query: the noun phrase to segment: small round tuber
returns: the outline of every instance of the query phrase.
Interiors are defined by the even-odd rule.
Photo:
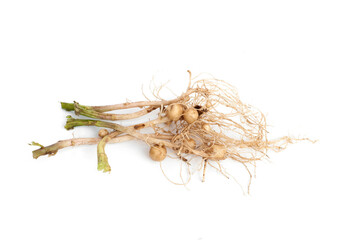
[[[106,129],[100,129],[98,133],[98,136],[102,138],[109,134],[108,130]]]
[[[191,108],[187,109],[184,113],[184,117],[183,115],[184,120],[190,124],[196,121],[197,120],[199,115],[197,110],[193,108]]]
[[[175,121],[179,120],[183,113],[183,106],[180,104],[174,104],[170,105],[167,109],[167,116],[170,120]]]
[[[149,155],[150,156],[152,160],[157,161],[163,161],[165,158],[167,154],[167,151],[165,146],[164,146],[155,145],[150,148]]]

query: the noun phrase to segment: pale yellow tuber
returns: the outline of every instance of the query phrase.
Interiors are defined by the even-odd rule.
[[[196,121],[197,120],[199,115],[197,110],[193,108],[191,108],[187,109],[184,113],[184,116],[183,117],[186,122],[190,124]]]
[[[171,104],[167,109],[167,116],[170,120],[175,121],[179,120],[181,117],[183,113],[183,106],[180,104]]]
[[[167,155],[167,152],[166,147],[157,145],[155,145],[150,148],[149,155],[150,156],[152,160],[157,161],[163,161]]]

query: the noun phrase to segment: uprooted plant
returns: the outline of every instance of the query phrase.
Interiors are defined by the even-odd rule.
[[[267,135],[265,116],[257,109],[241,102],[234,87],[224,81],[213,78],[204,78],[196,77],[192,79],[189,71],[190,78],[188,86],[185,92],[175,99],[166,100],[129,102],[104,106],[88,106],[82,105],[77,102],[71,103],[62,102],[61,107],[67,111],[74,111],[75,115],[81,115],[91,119],[79,119],[68,116],[65,128],[69,130],[79,126],[93,126],[100,127],[98,138],[74,138],[67,140],[63,140],[46,147],[34,142],[32,144],[41,147],[32,153],[35,159],[43,155],[55,155],[57,151],[65,147],[90,144],[97,144],[98,171],[111,172],[111,170],[105,150],[106,143],[117,143],[132,140],[141,140],[150,146],[149,155],[152,160],[161,162],[166,158],[169,150],[189,168],[191,161],[195,158],[201,159],[201,167],[204,182],[207,164],[216,169],[225,176],[229,176],[222,166],[221,162],[227,159],[233,160],[243,165],[249,174],[251,180],[252,174],[248,167],[255,166],[256,162],[267,157],[267,150],[279,151],[285,148],[288,144],[301,139],[292,138],[287,136],[273,140],[268,140]],[[155,119],[131,126],[124,126],[111,121],[135,119],[155,111],[159,111]],[[122,114],[108,113],[115,110],[129,109],[132,108],[141,108],[133,113]],[[144,133],[141,129],[151,129],[153,133]],[[187,184],[190,179],[190,171],[187,181],[182,180],[182,184]]]

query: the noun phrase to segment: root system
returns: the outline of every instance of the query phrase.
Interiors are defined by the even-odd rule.
[[[203,181],[204,181],[208,164],[226,177],[231,177],[222,165],[222,161],[231,160],[238,162],[244,167],[251,181],[253,174],[249,167],[255,167],[257,162],[266,158],[269,150],[278,151],[282,150],[289,144],[299,140],[309,140],[307,139],[295,139],[287,136],[268,141],[266,119],[262,112],[256,108],[244,103],[240,100],[235,87],[222,80],[211,77],[203,78],[202,74],[192,79],[189,71],[190,77],[188,86],[185,92],[175,99],[169,100],[162,100],[159,96],[159,89],[154,91],[154,95],[159,100],[153,101],[128,102],[114,105],[100,106],[88,106],[82,105],[77,102],[71,103],[61,103],[62,108],[67,111],[72,111],[77,115],[81,115],[91,119],[79,119],[68,116],[65,128],[68,130],[78,126],[94,126],[102,128],[98,138],[75,138],[61,141],[46,147],[34,142],[31,144],[41,147],[33,152],[34,159],[44,155],[54,156],[61,148],[86,144],[97,144],[98,170],[106,172],[112,171],[104,147],[108,143],[116,143],[136,139],[144,142],[150,146],[151,160],[162,161],[165,153],[173,153],[174,158],[179,159],[187,168],[188,178],[184,179],[181,172],[179,184],[184,185],[188,183],[192,174],[190,170],[191,162],[198,159]],[[157,117],[153,120],[130,126],[124,126],[111,121],[138,118],[154,111],[158,111]],[[128,109],[130,108],[141,108],[132,113],[122,114],[115,114],[110,111]],[[143,133],[142,129],[151,129],[153,133]],[[112,130],[112,132],[105,131],[104,128]]]

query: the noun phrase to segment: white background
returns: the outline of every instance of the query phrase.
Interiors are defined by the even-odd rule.
[[[360,189],[361,177],[360,136],[361,132],[360,89],[357,83],[361,80],[361,9],[359,1],[87,1],[0,1],[1,147],[0,182],[0,239],[191,239],[195,240],[232,239],[360,239]],[[301,143],[293,145],[283,152],[270,154],[270,160],[257,165],[257,177],[253,182],[250,195],[243,195],[240,186],[211,169],[207,173],[205,184],[196,173],[187,189],[170,183],[163,177],[158,164],[149,160],[147,146],[139,142],[129,142],[106,147],[112,169],[111,175],[96,171],[96,146],[86,146],[61,150],[55,157],[32,159],[31,151],[36,149],[26,144],[34,140],[46,145],[61,139],[96,135],[96,129],[78,129],[67,132],[63,127],[67,113],[60,109],[60,101],[76,101],[89,105],[113,104],[131,100],[142,100],[141,85],[147,86],[153,77],[158,85],[170,80],[169,88],[179,94],[186,88],[188,68],[195,74],[207,72],[236,86],[243,101],[261,109],[268,117],[270,138],[288,135],[318,139],[317,144]],[[245,173],[238,164],[228,163],[228,169],[241,178]],[[170,169],[177,165],[172,158],[164,162]],[[169,177],[179,180],[176,174]]]

